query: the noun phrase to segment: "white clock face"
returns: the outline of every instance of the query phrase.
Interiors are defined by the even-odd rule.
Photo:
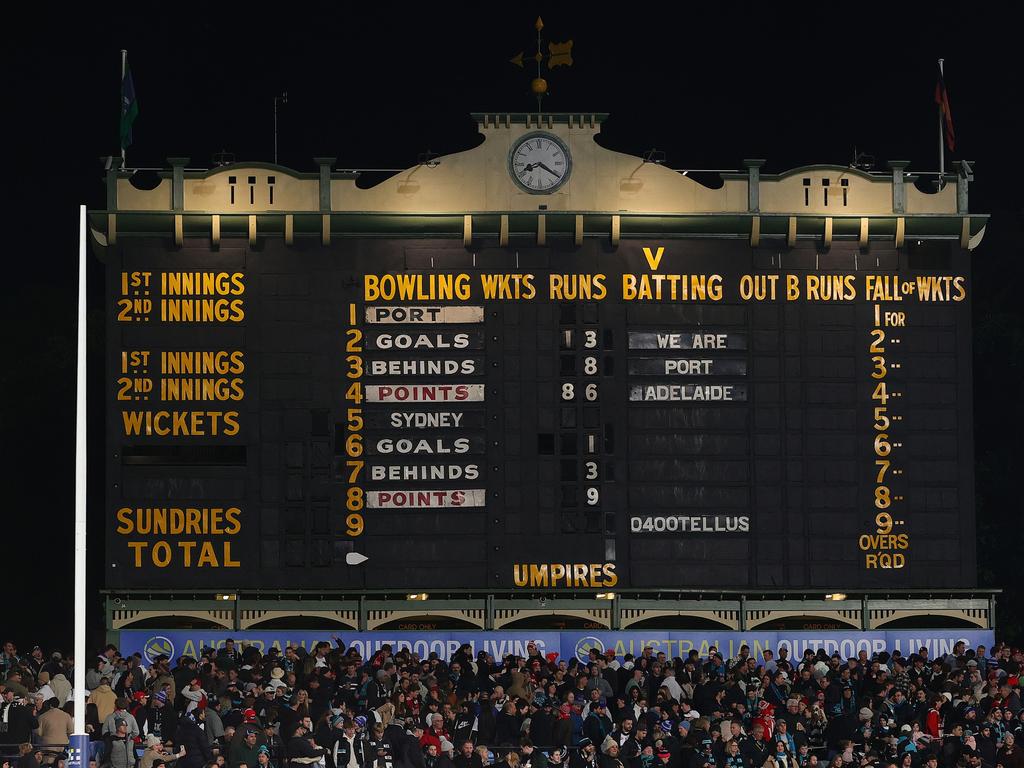
[[[571,169],[571,159],[567,148],[558,138],[544,133],[533,133],[522,137],[513,145],[509,159],[509,171],[516,184],[529,193],[540,194],[553,192],[565,183]]]

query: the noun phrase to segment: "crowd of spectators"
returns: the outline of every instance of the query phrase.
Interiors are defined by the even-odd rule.
[[[959,642],[950,654],[931,659],[926,648],[905,657],[896,651],[845,659],[810,649],[799,659],[766,650],[756,657],[746,645],[731,659],[714,649],[674,659],[647,647],[639,656],[591,650],[588,660],[561,659],[530,644],[525,655],[496,659],[465,644],[450,659],[424,658],[386,645],[368,659],[336,637],[312,647],[260,650],[227,640],[220,649],[204,649],[199,657],[155,658],[147,665],[138,654],[122,657],[112,644],[88,662],[86,728],[91,740],[90,768],[523,768],[1023,768],[1021,695],[1022,653],[1007,646],[971,649]],[[0,749],[6,756],[2,768],[63,768],[72,727],[72,660],[36,647],[24,656],[8,641],[0,655]]]

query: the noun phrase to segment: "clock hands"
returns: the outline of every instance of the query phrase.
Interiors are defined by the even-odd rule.
[[[538,168],[546,171],[557,179],[561,178],[561,176],[552,170],[542,162],[537,162],[535,163],[530,163],[525,165],[519,175],[521,176],[526,173]]]
[[[538,167],[546,171],[557,178],[561,178],[561,176],[552,170],[542,162],[534,163],[534,167]]]

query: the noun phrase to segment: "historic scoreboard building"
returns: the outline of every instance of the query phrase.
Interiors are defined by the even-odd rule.
[[[600,114],[475,114],[484,142],[476,148],[424,162],[366,189],[324,157],[313,174],[262,163],[239,163],[197,172],[175,157],[156,188],[140,190],[116,162],[107,174],[107,209],[90,214],[94,249],[107,267],[106,557],[108,630],[185,624],[241,630],[290,621],[364,630],[413,623],[482,629],[549,626],[852,627],[923,626],[992,627],[991,594],[976,589],[971,392],[971,251],[982,238],[986,216],[968,212],[969,167],[959,165],[940,191],[922,192],[902,161],[877,174],[840,166],[811,166],[769,175],[755,159],[708,187],[683,173],[599,146]]]

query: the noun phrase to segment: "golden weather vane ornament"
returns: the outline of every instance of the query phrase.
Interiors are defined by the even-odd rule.
[[[538,16],[535,25],[537,33],[537,50],[533,57],[537,67],[537,75],[531,82],[531,91],[536,96],[538,107],[538,112],[540,112],[543,97],[548,94],[548,82],[542,75],[542,68],[545,62],[549,71],[559,66],[573,66],[572,53],[573,39],[560,43],[549,42],[547,57],[542,52],[543,48],[542,33],[544,26],[542,19]],[[522,69],[524,65],[524,52],[521,51],[509,61]]]

